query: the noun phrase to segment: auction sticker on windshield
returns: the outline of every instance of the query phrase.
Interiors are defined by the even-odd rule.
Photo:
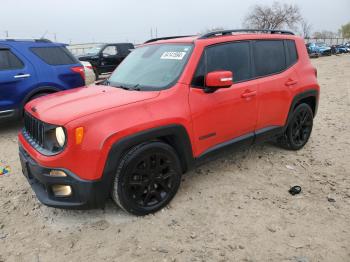
[[[164,52],[161,57],[161,59],[166,59],[181,60],[185,57],[186,53],[187,52]]]

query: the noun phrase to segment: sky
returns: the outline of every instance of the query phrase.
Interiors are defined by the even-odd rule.
[[[231,0],[142,0],[101,0],[95,1],[69,0],[0,0],[0,38],[6,37],[7,32],[10,37],[33,37],[37,38],[44,37],[66,43],[119,42],[129,42],[140,43],[151,38],[151,30],[153,36],[157,36],[186,35],[196,34],[210,28],[221,27],[228,29],[242,28],[242,23],[245,16],[254,4],[271,4],[274,0],[264,0],[260,1],[254,0],[235,1]],[[303,16],[312,26],[313,31],[327,30],[338,31],[341,25],[350,22],[350,0],[281,0],[277,2],[297,4],[300,8]]]

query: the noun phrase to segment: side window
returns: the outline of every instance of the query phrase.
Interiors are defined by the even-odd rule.
[[[293,65],[297,62],[298,58],[297,50],[296,48],[295,41],[291,40],[285,40],[289,59],[288,63],[288,67]]]
[[[0,70],[7,70],[20,69],[24,67],[24,65],[22,61],[18,58],[9,50],[5,49],[6,50],[0,50]]]
[[[235,42],[233,43],[229,43],[221,44],[209,47],[205,51],[197,68],[192,84],[194,86],[204,87],[204,81],[206,73],[220,70],[231,71],[233,75],[234,82],[238,82],[251,79],[250,52],[249,42]]]
[[[193,78],[192,82],[192,86],[199,87],[204,87],[205,85],[205,76],[206,72],[205,63],[205,51],[204,51],[197,67],[196,72]]]
[[[255,72],[257,77],[265,76],[273,74],[278,73],[286,69],[286,61],[284,45],[283,40],[259,40],[254,42],[253,51],[254,49]]]
[[[114,56],[118,54],[117,46],[107,46],[103,51],[103,56]]]
[[[66,65],[75,64],[79,63],[75,57],[64,47],[59,47],[55,46],[57,47],[34,47],[30,48],[33,53],[46,63],[50,65]]]

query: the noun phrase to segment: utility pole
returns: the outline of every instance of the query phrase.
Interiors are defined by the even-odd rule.
[[[5,32],[6,39],[7,38],[9,37],[9,33],[7,29]]]
[[[155,36],[156,34],[155,38],[158,38],[158,31],[156,26],[155,31]]]
[[[151,40],[153,37],[153,29],[152,27],[150,31],[151,35]]]

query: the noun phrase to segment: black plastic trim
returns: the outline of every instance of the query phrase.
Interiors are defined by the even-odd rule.
[[[292,117],[293,113],[293,111],[297,103],[301,101],[299,100],[305,99],[303,98],[314,97],[315,99],[315,108],[314,117],[316,116],[318,109],[319,98],[319,94],[318,90],[314,89],[297,94],[294,98],[293,98],[288,115],[288,116],[284,129],[286,129]]]

